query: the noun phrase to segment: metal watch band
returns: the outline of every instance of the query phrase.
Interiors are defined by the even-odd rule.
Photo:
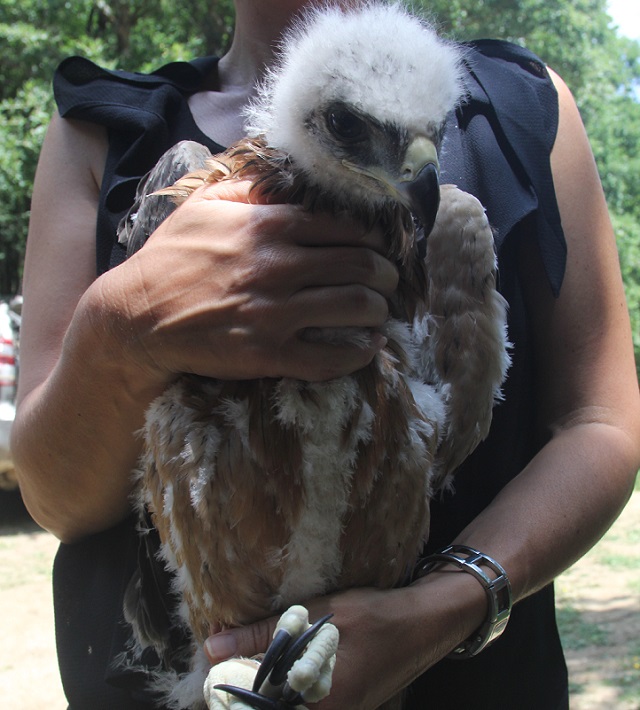
[[[417,565],[414,577],[416,579],[427,575],[437,567],[447,564],[452,564],[460,570],[472,574],[482,585],[486,593],[488,604],[488,614],[481,627],[463,643],[449,654],[447,658],[458,659],[466,659],[477,655],[503,633],[509,620],[512,606],[512,595],[510,583],[504,568],[492,558],[472,548],[462,545],[451,545],[423,559]],[[489,568],[496,576],[492,579],[481,566]]]

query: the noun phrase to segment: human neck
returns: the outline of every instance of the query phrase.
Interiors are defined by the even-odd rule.
[[[202,90],[189,97],[189,107],[196,123],[204,133],[221,145],[227,146],[244,136],[242,111],[254,93],[257,81],[272,61],[277,41],[295,13],[305,4],[304,0],[236,0],[236,20],[234,37],[230,50],[219,60],[215,76],[211,77]]]
[[[267,67],[273,60],[276,43],[296,13],[307,3],[302,0],[281,0],[277,2],[266,2],[262,0],[236,0],[236,18],[234,36],[231,47],[225,56],[221,58],[218,68],[219,91],[237,91],[243,87],[250,93],[257,79],[261,77]]]

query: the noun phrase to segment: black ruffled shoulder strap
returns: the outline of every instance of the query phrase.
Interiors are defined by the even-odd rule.
[[[556,137],[558,122],[558,106],[557,93],[544,64],[537,56],[522,47],[496,40],[479,40],[469,44],[466,60],[468,68],[467,99],[449,123],[443,148],[443,178],[476,195],[485,206],[490,220],[496,231],[496,243],[499,250],[515,225],[529,215],[535,214],[537,239],[553,293],[558,295],[563,278],[566,262],[566,245],[556,199],[550,163],[550,154]]]
[[[198,129],[189,110],[187,98],[201,88],[207,76],[215,69],[218,60],[214,57],[203,58],[190,62],[172,62],[149,75],[104,69],[81,57],[72,57],[62,62],[54,76],[54,94],[61,116],[95,123],[107,127],[109,134],[109,149],[101,193],[97,229],[97,274],[102,273],[124,259],[124,253],[114,241],[116,228],[125,211],[133,204],[137,184],[167,149],[182,139],[198,140],[215,153],[222,148]]]

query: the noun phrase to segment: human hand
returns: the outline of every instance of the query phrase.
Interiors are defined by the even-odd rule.
[[[293,205],[249,204],[249,183],[225,182],[199,189],[153,233],[143,248],[123,264],[100,278],[102,297],[113,315],[108,328],[112,337],[125,345],[126,354],[155,378],[170,380],[176,373],[191,372],[207,376],[242,379],[287,376],[310,380],[327,379],[352,372],[366,365],[384,345],[384,338],[377,331],[388,316],[387,300],[397,285],[397,270],[383,255],[385,248],[380,231],[369,232],[352,221],[323,214],[312,215]],[[316,342],[304,338],[305,328],[356,326],[371,330],[371,344],[364,346]]]
[[[410,618],[410,612],[422,607],[413,603],[409,597],[416,601],[419,593],[415,588],[396,590],[380,590],[364,588],[342,592],[305,603],[310,612],[310,620],[314,621],[326,614],[333,613],[332,621],[339,629],[340,639],[331,692],[328,697],[316,704],[306,703],[307,707],[322,710],[336,710],[346,708],[357,710],[372,710],[399,692],[419,674],[424,658],[415,645],[416,634],[407,633],[408,628],[416,629],[415,618]],[[265,651],[271,640],[278,618],[274,617],[251,625],[222,632],[208,639],[205,650],[211,662],[215,664],[236,655],[249,657]],[[421,643],[428,634],[420,634]]]

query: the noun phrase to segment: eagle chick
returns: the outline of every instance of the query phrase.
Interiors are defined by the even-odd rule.
[[[390,587],[406,582],[428,536],[430,496],[449,481],[454,470],[488,432],[492,409],[507,371],[506,304],[495,288],[496,261],[491,230],[479,201],[451,186],[439,186],[439,152],[446,117],[463,99],[463,53],[397,4],[375,1],[323,5],[305,12],[283,38],[277,63],[268,73],[247,113],[247,138],[213,159],[197,144],[180,144],[166,154],[140,187],[137,201],[118,232],[131,254],[171,211],[200,185],[221,180],[251,179],[256,198],[294,202],[310,210],[344,211],[367,224],[379,223],[387,237],[388,257],[399,266],[400,282],[383,331],[389,343],[370,365],[357,373],[320,384],[283,378],[235,382],[184,375],[152,404],[147,414],[143,455],[135,489],[148,548],[156,528],[160,541],[157,555],[172,575],[171,590],[178,602],[159,625],[150,610],[148,577],[156,577],[153,550],[143,553],[141,574],[130,585],[125,612],[134,629],[133,665],[150,645],[162,661],[152,677],[169,708],[201,708],[203,680],[209,668],[201,648],[211,631],[257,620],[319,595],[354,586]],[[323,340],[360,342],[370,336],[364,328],[334,328],[306,333]],[[214,692],[210,707],[229,707],[226,700]],[[172,648],[176,635],[185,637],[181,656]]]

